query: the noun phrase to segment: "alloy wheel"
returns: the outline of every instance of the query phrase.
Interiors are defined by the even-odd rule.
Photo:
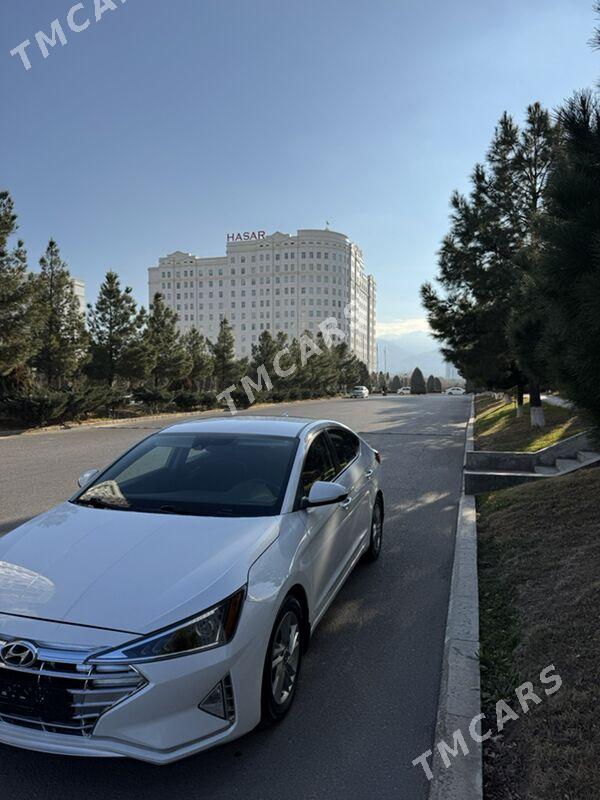
[[[274,638],[271,654],[271,687],[273,699],[277,705],[283,705],[293,692],[297,680],[300,657],[301,638],[300,633],[300,622],[294,611],[289,609],[281,619]]]
[[[371,536],[372,544],[373,553],[379,553],[381,548],[383,532],[383,523],[381,510],[381,506],[377,503],[374,510],[372,522]]]

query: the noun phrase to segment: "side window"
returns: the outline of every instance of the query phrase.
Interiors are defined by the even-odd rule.
[[[314,482],[319,481],[328,481],[332,480],[335,474],[335,468],[330,453],[325,434],[321,432],[313,442],[306,457],[300,481],[303,496],[307,496]]]
[[[337,428],[328,430],[330,439],[337,457],[340,471],[346,468],[351,461],[358,455],[360,444],[358,437],[348,431]]]

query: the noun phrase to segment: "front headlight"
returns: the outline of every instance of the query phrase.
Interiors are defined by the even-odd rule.
[[[162,659],[210,649],[226,644],[231,640],[235,632],[239,618],[245,593],[245,586],[224,601],[199,615],[180,624],[136,640],[118,649],[99,653],[89,659],[89,663],[125,663],[129,664]]]

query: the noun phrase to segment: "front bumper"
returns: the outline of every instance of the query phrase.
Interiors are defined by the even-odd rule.
[[[90,732],[85,735],[73,735],[69,732],[58,732],[49,725],[44,729],[0,720],[0,742],[27,749],[65,755],[100,757],[129,757],[157,764],[166,764],[238,737],[254,728],[261,719],[261,681],[268,636],[256,635],[257,630],[269,630],[269,626],[248,625],[248,618],[253,616],[252,603],[246,603],[235,637],[228,645],[204,652],[136,665],[136,669],[146,682],[142,687],[100,715]],[[231,719],[223,719],[200,709],[199,704],[226,675],[230,677],[236,713]],[[260,615],[255,605],[255,614]]]

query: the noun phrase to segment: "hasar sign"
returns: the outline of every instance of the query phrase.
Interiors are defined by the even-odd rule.
[[[255,232],[232,233],[227,235],[227,242],[238,242],[260,240],[264,239],[266,235],[266,231],[259,231]]]

